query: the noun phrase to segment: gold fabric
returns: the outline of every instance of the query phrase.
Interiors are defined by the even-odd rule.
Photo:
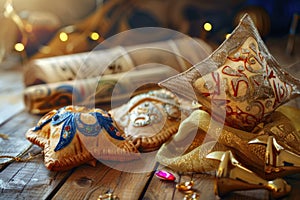
[[[219,151],[232,150],[236,156],[243,164],[259,174],[263,174],[265,163],[265,145],[259,144],[248,144],[248,142],[261,135],[272,135],[284,148],[288,149],[297,154],[300,154],[299,148],[300,140],[300,134],[296,129],[294,123],[299,124],[299,120],[295,119],[296,113],[300,113],[299,109],[282,106],[280,110],[273,113],[270,117],[268,123],[256,127],[255,132],[248,132],[233,128],[223,124],[215,120],[206,112],[202,110],[196,110],[187,118],[181,123],[178,131],[173,137],[171,141],[163,145],[158,152],[157,157],[158,162],[169,167],[175,171],[186,172],[206,172],[217,169],[219,162],[206,158],[207,154],[213,151]],[[286,116],[282,113],[289,114]]]

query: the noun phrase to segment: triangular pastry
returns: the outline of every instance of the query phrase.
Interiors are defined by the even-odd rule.
[[[159,85],[177,94],[183,95],[191,99],[196,100],[209,110],[210,114],[215,118],[221,120],[225,120],[228,125],[237,128],[249,131],[271,114],[275,109],[295,96],[300,94],[300,81],[284,71],[281,67],[269,52],[250,17],[246,14],[241,20],[237,28],[232,32],[231,36],[227,39],[206,59],[184,72],[162,81]]]

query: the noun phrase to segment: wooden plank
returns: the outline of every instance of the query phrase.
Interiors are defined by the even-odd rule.
[[[14,116],[23,110],[24,110],[25,106],[24,107],[23,97],[21,93],[17,92],[11,92],[7,94],[0,94],[1,103],[0,106],[0,125],[2,124],[10,118]]]
[[[167,168],[166,169],[167,171],[173,174],[176,178],[175,182],[165,181],[159,179],[154,176],[151,181],[145,194],[143,198],[145,200],[169,199],[184,199],[184,198],[186,194],[183,192],[176,189],[176,184],[181,183],[188,181],[194,181],[193,191],[199,194],[200,195],[199,199],[212,200],[216,199],[216,196],[214,194],[214,177],[213,175],[203,174],[192,173],[188,174],[179,174]],[[158,168],[163,169],[164,167],[160,165]]]
[[[158,169],[162,170],[160,169],[166,170],[174,175],[175,175],[176,179],[175,182],[165,181],[160,179],[155,176],[153,176],[149,185],[146,191],[144,197],[143,195],[143,200],[148,200],[167,199],[173,199],[176,188],[176,184],[180,179],[180,175],[169,169],[164,169],[164,168],[161,164],[158,168]]]
[[[27,162],[13,162],[0,173],[0,199],[45,199],[54,192],[69,175],[72,171],[62,172],[57,172],[49,171],[44,165],[42,156],[41,156]],[[34,154],[41,150],[36,146],[29,151]]]
[[[23,89],[22,76],[22,69],[12,69],[10,70],[1,70],[0,75],[0,133],[8,137],[8,139],[0,138],[0,155],[13,156],[15,157],[23,154],[25,150],[29,148],[31,144],[25,137],[25,132],[31,127],[35,126],[40,116],[32,115],[26,112],[22,112],[24,108],[22,93]],[[43,161],[43,157],[39,157],[27,162],[14,162],[9,165],[6,165],[13,159],[0,159],[0,171],[0,199],[44,199],[53,193],[53,192],[70,173],[71,172],[65,172],[61,173],[55,172],[51,172],[44,167]],[[42,150],[38,147],[34,146],[29,152],[35,154]]]
[[[186,182],[195,181],[193,182],[197,181],[192,178],[192,174],[188,175],[189,174],[184,174],[180,175],[180,177],[178,183],[180,184]],[[185,197],[185,193],[175,188],[174,194],[174,198],[172,199],[183,199]],[[196,189],[194,186],[193,189]]]
[[[72,175],[68,179],[64,185],[62,186],[53,199],[59,200],[62,199],[97,199],[99,195],[104,194],[108,191],[113,191],[113,193],[123,200],[132,200],[139,199],[143,192],[146,185],[148,181],[151,176],[152,172],[137,173],[118,170],[118,164],[116,164],[117,169],[111,168],[99,162],[96,167],[84,165],[76,169]]]
[[[146,200],[169,199],[184,199],[186,194],[176,189],[176,183],[183,183],[187,181],[194,181],[193,191],[199,194],[199,199],[208,200],[214,200],[219,198],[214,194],[215,180],[214,175],[210,174],[197,173],[180,175],[178,180],[176,182],[172,182],[162,181],[154,177],[151,181],[143,199]],[[269,195],[268,191],[264,190],[252,190],[250,191],[240,191],[231,193],[227,196],[221,199],[235,200],[248,199],[269,199]],[[177,176],[175,172],[174,174]]]
[[[176,178],[175,182],[163,181],[155,177],[153,177],[145,194],[143,198],[145,200],[169,199],[184,199],[184,198],[186,194],[183,192],[176,189],[176,184],[181,183],[183,183],[187,181],[194,181],[193,191],[199,194],[200,195],[199,199],[212,200],[216,199],[216,196],[214,194],[214,177],[213,175],[203,174],[198,174],[194,173],[188,174],[184,174],[180,175],[173,171],[169,169],[166,171],[170,172],[176,176]]]
[[[18,156],[24,153],[24,151],[30,147],[31,143],[25,138],[25,134],[28,129],[36,125],[37,122],[40,117],[40,116],[33,115],[26,112],[22,112],[14,117],[13,119],[5,123],[1,126],[0,127],[0,131],[3,135],[4,134],[8,136],[8,139],[0,138],[0,155],[3,156]],[[4,164],[11,161],[13,159],[7,158],[0,158],[0,171],[4,166]]]
[[[194,190],[200,195],[200,199],[211,200],[212,200],[216,199],[215,192],[214,194],[215,180],[214,175],[210,174],[193,173],[192,179],[194,182]]]
[[[5,70],[0,70],[0,121],[0,125],[5,122],[5,121],[18,113],[24,109],[25,107],[24,105],[22,92],[24,87],[23,84],[22,70],[19,68],[15,68],[17,69]]]
[[[23,77],[22,68],[18,68],[8,69],[7,70],[3,69],[0,68],[0,78],[1,76],[0,83],[0,91],[1,93],[9,91],[21,91],[23,87]]]

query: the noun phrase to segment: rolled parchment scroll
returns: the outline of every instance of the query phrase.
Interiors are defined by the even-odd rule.
[[[103,103],[120,103],[121,100],[128,101],[125,99],[138,94],[153,89],[157,89],[158,87],[157,83],[177,73],[174,69],[167,66],[151,67],[143,66],[143,67],[128,71],[116,74],[111,74],[98,77],[89,78],[85,79],[44,84],[35,85],[27,87],[24,91],[24,99],[25,105],[28,111],[35,114],[42,114],[61,107],[69,105],[83,105],[94,106]]]
[[[30,60],[24,67],[24,82],[25,86],[74,80],[95,77],[110,74],[115,74],[131,70],[138,66],[149,63],[156,63],[169,66],[180,72],[184,71],[193,65],[199,62],[208,56],[212,52],[212,48],[205,42],[199,39],[183,38],[179,39],[158,42],[124,47],[119,46],[107,49],[75,54],[53,57]]]

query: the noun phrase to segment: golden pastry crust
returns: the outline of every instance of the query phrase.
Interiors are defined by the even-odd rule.
[[[76,166],[78,166],[82,164],[87,163],[92,164],[90,165],[95,166],[97,161],[90,153],[80,141],[80,139],[76,136],[75,136],[72,141],[69,145],[70,146],[69,148],[65,148],[59,151],[54,151],[54,149],[56,145],[52,140],[48,140],[48,141],[45,146],[44,151],[44,162],[46,167],[50,170],[58,171],[71,169]]]
[[[50,123],[49,123],[51,119],[57,112],[57,110],[52,110],[54,111],[49,112],[42,117],[38,122],[36,127],[33,128],[28,130],[26,133],[26,138],[31,142],[41,147],[42,148],[44,148],[46,143],[47,143],[50,136]]]
[[[163,89],[161,90],[155,90],[133,97],[128,103],[113,109],[109,112],[114,119],[118,128],[124,132],[124,137],[128,140],[132,141],[141,152],[147,152],[156,150],[174,134],[177,132],[181,120],[184,116],[184,112],[181,112],[179,99],[169,91]]]
[[[88,163],[94,166],[96,163],[97,159],[124,161],[139,159],[139,153],[133,144],[129,141],[124,140],[119,131],[115,128],[114,123],[110,116],[104,111],[100,109],[91,109],[81,106],[68,106],[58,110],[54,110],[46,114],[37,124],[37,126],[27,131],[26,138],[33,143],[45,149],[44,150],[44,162],[46,167],[51,170],[67,170],[79,165],[86,163]]]
[[[100,161],[102,160],[119,161],[126,161],[135,160],[140,158],[140,154],[138,150],[132,142],[128,140],[117,140],[113,138],[110,137],[107,133],[103,132],[104,133],[99,134],[96,138],[88,137],[81,135],[79,135],[81,141],[88,150],[92,155],[95,158]]]

